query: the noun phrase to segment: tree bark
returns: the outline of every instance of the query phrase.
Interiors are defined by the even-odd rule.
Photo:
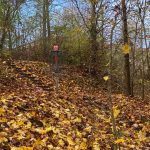
[[[90,33],[91,43],[91,53],[92,51],[91,55],[92,59],[91,57],[92,61],[91,59],[93,67],[96,67],[97,57],[98,46],[97,43],[98,45],[97,40],[97,31],[96,16],[96,5],[93,1],[93,3],[91,3],[91,8],[92,6],[91,11],[91,29]]]
[[[46,56],[47,56],[47,45],[46,38],[47,34],[46,29],[46,0],[43,0],[43,57],[44,61]]]
[[[46,14],[47,26],[48,36],[48,40],[50,40],[50,20],[49,11],[49,7],[50,3],[49,0],[46,0]],[[48,42],[49,44],[49,41]]]
[[[5,40],[7,33],[6,28],[8,27],[8,23],[7,25],[10,15],[10,8],[9,6],[6,12],[6,16],[5,14],[3,21],[2,19],[3,23],[2,27],[3,27],[1,40],[0,41],[0,51],[4,50],[3,49],[3,45],[4,47]]]
[[[125,81],[126,87],[125,85],[126,93],[129,97],[131,94],[131,90],[130,75],[130,66],[129,57],[129,53],[124,55],[125,63],[124,70],[125,68]],[[128,31],[127,16],[127,11],[126,4],[126,0],[122,0],[121,3],[122,1],[122,6],[123,16],[122,21],[123,19],[123,38],[124,44],[128,44]]]
[[[136,46],[137,38],[137,34],[138,22],[136,22],[135,34],[134,43],[135,43],[133,48],[132,49],[132,73],[131,86],[131,95],[133,98],[134,94],[134,85],[135,71],[135,54]]]

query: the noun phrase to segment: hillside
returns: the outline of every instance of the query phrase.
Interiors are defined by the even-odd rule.
[[[52,71],[52,66],[42,62],[26,61],[13,61],[15,62],[8,63],[4,62],[2,67],[6,70],[5,75],[1,75],[0,80],[0,149],[4,150],[32,150],[30,149],[39,150],[85,150],[89,149],[98,150],[106,150],[113,149],[114,142],[120,144],[121,149],[126,150],[132,149],[135,150],[148,150],[150,146],[150,105],[149,101],[143,101],[138,98],[128,98],[121,94],[112,94],[114,109],[116,105],[118,111],[118,115],[116,116],[117,128],[120,137],[118,140],[114,140],[112,132],[112,122],[111,124],[109,109],[107,100],[108,98],[107,92],[91,86],[85,82],[79,84],[78,79],[83,79],[79,82],[86,80],[81,71],[71,67],[65,66],[59,75],[59,80],[58,89],[56,89],[56,75]]]

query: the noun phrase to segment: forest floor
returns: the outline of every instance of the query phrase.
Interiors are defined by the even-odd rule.
[[[118,143],[122,150],[150,150],[150,100],[144,101],[140,100],[140,98],[128,98],[121,94],[112,94],[114,108],[117,108],[118,116],[116,116],[116,121],[119,138],[118,140],[114,140],[112,130],[112,125],[110,117],[109,108],[107,102],[108,97],[107,92],[90,86],[89,81],[83,76],[83,72],[77,69],[70,67],[65,67],[59,75],[59,86],[57,90],[56,84],[57,80],[56,75],[52,71],[51,66],[45,63],[29,61],[14,61],[14,63],[9,64],[9,68],[6,63],[2,64],[6,74],[0,76],[0,150],[80,150],[108,150],[113,149],[114,143]]]

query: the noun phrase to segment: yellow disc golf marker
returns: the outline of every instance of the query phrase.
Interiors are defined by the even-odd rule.
[[[102,78],[106,81],[109,80],[109,76],[105,76]]]
[[[124,44],[126,45],[123,45],[122,50],[124,54],[129,54],[130,50],[130,46],[128,44]]]

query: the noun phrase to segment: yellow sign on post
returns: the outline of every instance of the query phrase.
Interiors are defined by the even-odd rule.
[[[124,54],[129,54],[131,47],[126,43],[127,44],[123,45],[122,50]]]

